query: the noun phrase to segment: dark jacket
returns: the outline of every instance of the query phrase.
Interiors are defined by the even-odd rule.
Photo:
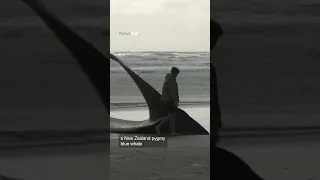
[[[162,101],[179,102],[178,83],[177,85],[176,78],[173,77],[171,73],[169,73],[165,76],[165,80],[162,87],[162,98],[161,96]]]

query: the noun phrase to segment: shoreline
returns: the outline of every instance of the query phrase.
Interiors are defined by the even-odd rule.
[[[147,104],[144,102],[133,103],[129,102],[125,103],[126,102],[113,102],[115,103],[110,103],[110,109],[117,111],[117,110],[126,109],[139,109],[145,107],[147,107]],[[208,106],[210,103],[210,101],[191,101],[189,102],[181,102],[180,105],[184,107],[191,107],[189,106],[195,107],[199,107]]]

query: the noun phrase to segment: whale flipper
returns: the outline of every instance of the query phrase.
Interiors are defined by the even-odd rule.
[[[111,58],[112,59],[120,64],[131,77],[137,85],[147,103],[149,110],[149,114],[150,120],[156,120],[162,117],[166,116],[166,113],[161,100],[161,95],[150,85],[134,72],[128,67],[119,59],[116,57],[112,55]]]
[[[146,126],[142,126],[140,124],[125,120],[119,121],[119,119],[110,117],[111,128],[110,128],[111,132],[120,132],[127,133],[125,132],[144,133],[146,132],[155,134],[154,127],[160,121],[162,117],[166,116],[161,100],[161,95],[151,86],[129,68],[120,60],[112,54],[109,54],[105,56],[97,50],[89,43],[70,29],[64,23],[54,16],[37,0],[21,0],[31,7],[54,33],[70,52],[80,65],[82,69],[98,92],[108,112],[110,111],[109,104],[110,103],[109,92],[109,71],[105,70],[109,67],[108,59],[112,59],[120,64],[132,78],[142,93],[148,105],[150,115],[150,119],[143,121],[150,125]],[[204,128],[195,121],[186,113],[182,110],[178,109],[177,115],[176,126],[178,127],[177,132],[184,135],[191,134],[209,134]],[[130,127],[124,125],[124,123],[131,123]]]
[[[53,32],[69,51],[79,64],[84,72],[88,77],[90,81],[97,91],[105,107],[109,114],[110,108],[110,98],[109,91],[109,84],[108,86],[109,78],[109,71],[105,70],[109,68],[109,60],[101,53],[89,43],[80,36],[68,28],[61,20],[50,13],[42,3],[36,0],[21,0],[32,8],[40,17]]]
[[[105,70],[109,68],[109,62],[108,58],[112,59],[120,64],[128,73],[132,78],[139,88],[146,101],[149,108],[150,119],[156,119],[165,115],[162,105],[161,101],[161,97],[159,93],[141,78],[130,69],[118,58],[111,54],[107,57],[106,57],[84,39],[72,30],[60,20],[49,12],[41,2],[33,0],[22,0],[26,3],[35,11],[46,24],[54,33],[76,59],[80,65],[82,69],[88,76],[93,85],[95,86],[99,93],[102,99],[104,104],[109,112],[109,108],[110,100],[108,92],[109,92],[109,87],[107,82],[109,82],[109,76],[108,71]]]
[[[254,172],[252,168],[236,155],[226,150],[219,147],[215,147],[213,150],[214,161],[213,161],[215,169],[214,177],[220,180],[236,180],[240,179],[253,180],[264,180],[255,172]]]

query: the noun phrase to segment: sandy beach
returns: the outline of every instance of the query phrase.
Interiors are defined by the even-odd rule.
[[[168,143],[168,148],[119,148],[117,136],[111,139],[110,146],[110,158],[109,160],[108,146],[100,145],[73,146],[50,148],[21,149],[13,151],[0,151],[0,173],[7,176],[19,178],[27,180],[48,179],[65,179],[72,178],[86,179],[94,177],[97,179],[108,179],[108,167],[110,164],[110,179],[173,179],[192,179],[196,178],[205,180],[209,179],[210,173],[209,171],[210,167],[209,136],[195,136],[177,137],[169,138]],[[223,139],[219,145],[235,153],[244,160],[262,177],[266,179],[290,179],[294,180],[307,179],[319,179],[318,171],[319,161],[315,161],[319,158],[318,152],[320,148],[319,143],[319,136],[310,135],[306,136],[267,137],[262,139],[254,137],[248,138],[243,138]]]
[[[63,180],[66,179],[95,179],[99,180],[106,179],[113,179],[118,180],[130,178],[136,180],[141,179],[193,179],[210,180],[210,165],[209,136],[195,136],[193,137],[177,137],[168,139],[168,148],[149,148],[127,149],[118,147],[118,139],[112,139],[110,144],[111,150],[110,157],[107,145],[68,146],[65,147],[24,149],[5,151],[0,151],[0,173],[10,177],[20,178],[26,180],[59,179]],[[109,167],[111,167],[109,175]]]
[[[201,103],[197,104],[181,104],[180,107],[183,110],[188,113],[190,117],[191,117],[195,120],[210,133],[210,109],[209,104],[205,103]],[[111,109],[110,114],[112,117],[129,120],[135,121],[139,121],[148,119],[149,117],[149,113],[147,107],[144,107],[130,108],[130,106],[126,108],[126,106],[123,106],[120,108]]]
[[[105,134],[94,134],[71,138],[70,136],[51,140],[51,145],[47,145],[43,147],[39,146],[44,143],[49,143],[48,139],[27,142],[17,142],[9,141],[3,144],[0,149],[0,174],[25,180],[56,179],[108,179],[109,175],[111,179],[126,179],[130,177],[132,179],[153,179],[157,178],[164,179],[192,179],[196,178],[206,180],[210,178],[210,136],[198,136],[172,137],[168,139],[168,148],[157,147],[153,148],[122,148],[118,147],[118,134],[111,134],[110,148],[106,142],[104,146],[102,141],[107,139]],[[190,113],[193,118],[198,119],[201,124],[209,130],[208,119],[210,114],[208,106],[189,106],[181,107]],[[113,110],[111,114],[117,117],[127,118],[130,113],[135,112],[136,114],[132,120],[141,120],[146,114],[146,107],[142,108],[128,108]],[[30,146],[22,146],[16,147],[17,144],[21,145],[24,144]],[[78,143],[78,145],[72,145],[72,143]],[[110,165],[110,175],[108,173]]]
[[[104,180],[109,179],[109,144],[103,145],[96,145],[92,145],[51,147],[43,148],[33,148],[10,150],[6,151],[2,150],[0,152],[0,174],[10,177],[26,180],[54,180],[58,179],[65,180],[75,179],[84,180],[91,179]]]
[[[110,178],[118,180],[133,179],[167,179],[171,180],[178,179],[193,179],[210,180],[210,136],[191,136],[189,137],[173,137],[168,139],[168,148],[144,148],[134,149],[118,148],[117,140],[111,141],[111,153],[110,160],[112,172]]]
[[[65,179],[72,178],[87,179],[92,177],[104,179],[108,178],[107,174],[107,168],[110,164],[110,178],[113,179],[183,179],[209,179],[210,173],[210,147],[209,136],[197,136],[175,137],[169,138],[168,143],[168,148],[122,148],[118,147],[118,135],[114,133],[111,137],[110,148],[110,160],[109,157],[109,149],[108,145],[91,144],[87,145],[70,146],[43,148],[32,148],[13,150],[2,150],[0,153],[0,173],[7,176],[25,179]],[[319,164],[317,151],[320,149],[319,142],[319,135],[312,134],[292,136],[290,133],[283,136],[268,136],[268,134],[262,138],[254,136],[242,137],[238,131],[235,136],[226,138],[222,137],[220,146],[225,148],[236,154],[244,160],[261,176],[266,179],[316,179],[319,177],[316,168]],[[135,112],[136,114],[132,120],[138,120],[142,118],[147,114],[145,108],[125,108],[112,111],[112,114],[117,117],[127,118],[130,113]],[[190,113],[195,119],[200,119],[199,123],[203,125],[204,116],[206,108],[201,106],[192,107],[186,106],[182,108]],[[312,168],[302,169],[306,166],[312,164]],[[41,173],[35,173],[35,169],[41,169]],[[46,162],[46,166],[42,165]]]
[[[253,136],[245,138],[222,139],[219,146],[231,151],[237,155],[250,165],[252,169],[256,171],[262,178],[267,179],[283,180],[284,179],[296,180],[307,179],[309,180],[314,179],[319,179],[320,177],[318,172],[318,168],[320,164],[319,157],[320,144],[319,142],[320,136],[312,134],[311,135],[293,136],[289,135],[284,137],[272,137],[258,138]]]

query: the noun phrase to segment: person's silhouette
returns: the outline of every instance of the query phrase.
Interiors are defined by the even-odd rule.
[[[224,180],[262,180],[262,178],[258,175],[242,160],[234,154],[228,151],[217,146],[217,144],[220,140],[219,135],[219,131],[222,125],[221,121],[221,117],[220,108],[218,100],[218,96],[217,79],[215,67],[211,59],[210,67],[211,69],[211,114],[211,121],[212,127],[211,134],[213,134],[213,145],[214,143],[213,151],[211,151],[211,155],[213,155],[213,162],[215,168],[211,175],[213,179]],[[211,20],[210,34],[211,52],[212,52],[217,43],[218,39],[223,35],[223,31],[220,24],[213,20]]]
[[[222,125],[221,120],[220,108],[218,100],[218,93],[217,82],[216,69],[213,63],[212,58],[211,60],[210,66],[211,82],[211,94],[210,92],[211,100],[211,107],[210,111],[212,115],[211,116],[212,119],[211,122],[213,129],[212,131],[214,143],[218,143],[219,141],[219,129],[220,129]],[[219,38],[223,35],[223,31],[220,25],[220,24],[213,20],[211,20],[210,25],[210,32],[211,30],[210,37],[210,46],[211,52],[212,52],[216,45]]]
[[[164,118],[160,124],[155,127],[158,135],[162,134],[161,133],[161,129],[165,124],[168,121],[170,121],[170,136],[179,135],[176,131],[175,125],[177,108],[179,105],[179,95],[178,84],[176,80],[177,76],[179,75],[180,71],[177,67],[172,67],[171,72],[167,74],[166,74],[164,83],[163,84],[162,89],[161,100],[162,100],[167,113],[168,113],[168,116]]]

